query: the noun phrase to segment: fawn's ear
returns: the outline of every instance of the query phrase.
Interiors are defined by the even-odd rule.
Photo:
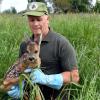
[[[31,41],[30,37],[28,33],[24,33],[24,36],[23,41],[27,42],[25,43],[27,44],[31,42]]]
[[[34,38],[34,42],[38,44],[39,45],[41,45],[42,38],[42,34],[38,34],[37,37],[38,38]]]
[[[39,41],[38,44],[41,45],[42,39],[42,32],[39,37]]]
[[[25,41],[29,41],[30,38],[28,33],[24,33],[24,39]]]

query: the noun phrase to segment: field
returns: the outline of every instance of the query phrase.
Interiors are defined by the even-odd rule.
[[[81,87],[77,86],[71,86],[66,89],[69,89],[70,90],[69,95],[71,95],[73,96],[73,100],[100,100],[100,15],[98,14],[84,14],[80,13],[82,14],[77,14],[57,15],[53,15],[50,17],[51,23],[50,23],[53,29],[57,32],[61,33],[67,38],[68,38],[73,45],[76,50],[77,54],[78,65],[80,77],[80,83]],[[24,38],[24,34],[26,33],[30,33],[28,34],[31,35],[27,22],[27,18],[20,15],[0,15],[0,78],[1,80],[3,76],[10,65],[15,61],[18,56],[19,47],[20,43]],[[2,93],[0,93],[0,98],[2,95]]]

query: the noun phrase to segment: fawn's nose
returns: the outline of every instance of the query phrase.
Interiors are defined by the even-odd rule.
[[[34,60],[34,57],[29,57],[29,60],[32,61]]]

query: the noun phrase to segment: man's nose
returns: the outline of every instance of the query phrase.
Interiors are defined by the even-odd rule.
[[[38,25],[39,24],[37,20],[36,19],[33,23],[34,25]]]

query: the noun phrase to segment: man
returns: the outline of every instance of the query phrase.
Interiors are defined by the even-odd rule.
[[[76,82],[76,84],[79,80],[79,75],[77,65],[76,57],[74,49],[70,43],[66,38],[59,34],[52,31],[49,26],[49,18],[47,8],[45,4],[40,2],[33,2],[28,5],[28,9],[25,13],[24,15],[27,15],[28,18],[29,26],[32,32],[33,33],[31,38],[32,40],[37,39],[37,35],[40,33],[42,33],[42,39],[40,51],[41,64],[41,70],[37,69],[33,69],[35,70],[31,72],[30,77],[30,78],[33,83],[37,83],[40,84],[40,87],[43,94],[45,98],[45,100],[52,100],[50,99],[55,100],[58,95],[59,95],[64,84],[68,84],[71,82]],[[9,95],[14,98],[20,98],[20,92],[19,85],[16,85],[12,87],[8,92]],[[20,57],[26,52],[25,47],[25,43],[22,43],[20,47],[20,53],[19,55]],[[65,95],[63,99],[62,97],[62,100],[66,100],[67,99],[67,95]],[[42,66],[43,67],[45,68],[42,69]]]

